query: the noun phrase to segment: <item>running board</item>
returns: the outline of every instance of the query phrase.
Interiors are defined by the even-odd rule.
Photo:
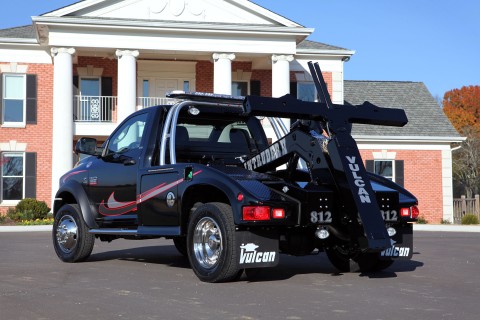
[[[88,233],[99,235],[107,235],[130,236],[181,236],[180,226],[141,226],[137,229],[114,228],[91,229]]]
[[[130,229],[112,228],[107,228],[103,229],[93,229],[89,230],[89,233],[93,234],[104,235],[121,235],[123,236],[130,235],[134,236],[138,234],[137,229]]]

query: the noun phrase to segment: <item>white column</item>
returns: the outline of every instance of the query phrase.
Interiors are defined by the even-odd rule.
[[[232,78],[231,63],[235,58],[235,54],[231,53],[214,53],[212,56],[214,63],[214,93],[232,95]]]
[[[290,93],[290,68],[289,64],[293,59],[293,55],[272,55],[272,97],[280,97]],[[282,119],[288,129],[290,126],[290,119]]]
[[[75,48],[52,48],[51,52],[53,59],[54,66],[53,101],[53,131],[52,142],[53,146],[52,151],[52,199],[54,198],[59,186],[59,180],[61,176],[73,167],[73,137],[74,133],[73,118],[73,56],[75,53]]]
[[[272,97],[279,97],[284,95],[290,93],[290,69],[289,64],[293,59],[293,55],[272,55]]]
[[[132,113],[136,111],[136,89],[137,85],[136,82],[137,76],[136,63],[136,59],[139,55],[139,50],[117,50],[116,55],[118,59],[118,95],[117,118],[117,124],[122,121]]]

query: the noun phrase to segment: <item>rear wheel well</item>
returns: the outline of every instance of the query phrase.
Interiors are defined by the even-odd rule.
[[[196,208],[205,203],[214,202],[224,203],[230,205],[230,201],[225,192],[218,188],[214,186],[208,185],[196,185],[187,189],[183,196],[182,200],[181,221],[181,231],[182,235],[186,235],[188,226],[188,221],[190,216],[196,209]]]

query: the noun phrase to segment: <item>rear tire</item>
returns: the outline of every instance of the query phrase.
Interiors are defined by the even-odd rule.
[[[95,239],[95,235],[88,233],[88,227],[84,221],[80,208],[78,204],[67,204],[62,206],[55,217],[52,232],[53,243],[56,254],[63,262],[77,262],[86,260],[90,255],[93,249]]]
[[[214,283],[215,282],[223,282],[236,280],[242,271],[238,266],[237,262],[238,258],[238,250],[235,237],[235,228],[232,210],[229,205],[222,203],[208,203],[198,207],[191,216],[188,225],[187,250],[189,261],[194,272],[201,281]]]

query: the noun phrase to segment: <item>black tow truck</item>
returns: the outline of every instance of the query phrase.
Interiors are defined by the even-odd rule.
[[[388,268],[396,259],[410,259],[413,253],[412,224],[418,217],[417,199],[410,193],[390,180],[366,171],[356,144],[351,135],[352,123],[404,126],[408,121],[403,110],[379,107],[366,102],[358,107],[332,104],[318,65],[309,63],[317,89],[319,102],[305,102],[288,95],[278,98],[250,96],[236,97],[203,93],[172,93],[170,97],[178,99],[177,104],[152,107],[135,112],[119,125],[101,148],[93,138],[81,138],[75,148],[76,153],[89,154],[61,178],[54,205],[53,244],[58,257],[64,262],[75,262],[87,259],[92,251],[95,239],[110,241],[120,238],[131,239],[171,238],[179,252],[188,257],[193,270],[200,280],[208,282],[232,281],[239,278],[245,269],[248,276],[260,268],[277,266],[281,253],[299,256],[324,251],[333,265],[341,271],[376,271]],[[278,139],[270,145],[261,122],[270,122]],[[286,128],[281,118],[289,118],[292,122],[291,128]]]

